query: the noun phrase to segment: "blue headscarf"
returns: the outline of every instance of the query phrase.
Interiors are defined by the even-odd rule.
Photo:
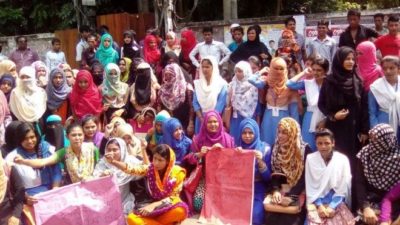
[[[11,89],[8,93],[4,93],[8,102],[9,102],[11,93],[12,91],[16,86],[16,82],[14,77],[10,74],[4,74],[0,79],[0,84],[1,84],[6,81],[10,83],[11,85]]]
[[[182,125],[178,119],[174,118],[169,118],[171,119],[166,120],[163,125],[163,137],[161,141],[162,144],[166,144],[170,146],[174,151],[176,156],[176,164],[181,164],[184,158],[187,154],[190,147],[192,143],[192,140],[188,138],[185,134],[183,134],[180,140],[176,140],[173,136],[173,134],[177,128],[182,127]]]
[[[106,67],[108,63],[117,63],[119,57],[117,52],[113,49],[113,39],[111,35],[107,33],[104,33],[101,38],[101,42],[99,47],[97,50],[95,55],[96,57],[103,66]],[[110,45],[107,47],[104,46],[104,43],[106,39],[109,39],[110,41]]]
[[[240,130],[240,135],[242,134],[245,128],[249,128],[254,134],[254,138],[252,143],[248,144],[245,143],[240,136],[239,142],[239,146],[243,148],[244,149],[256,150],[260,151],[264,153],[266,145],[266,143],[262,142],[260,139],[260,133],[259,126],[256,122],[256,121],[250,118],[244,118],[246,119],[242,120],[239,126]]]

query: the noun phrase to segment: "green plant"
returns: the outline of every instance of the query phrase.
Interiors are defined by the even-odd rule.
[[[16,34],[18,30],[22,27],[26,26],[27,22],[23,15],[23,11],[22,8],[14,8],[7,6],[3,7],[0,7],[0,27],[2,27],[0,34],[1,35],[3,35]]]

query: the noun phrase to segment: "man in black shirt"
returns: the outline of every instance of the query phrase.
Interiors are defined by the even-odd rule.
[[[366,27],[360,24],[360,18],[361,14],[359,11],[355,10],[349,10],[347,16],[347,21],[348,19],[349,26],[340,36],[339,43],[339,47],[346,46],[356,49],[357,45],[362,42],[368,40],[373,37],[374,38],[376,38],[380,35],[374,30]]]

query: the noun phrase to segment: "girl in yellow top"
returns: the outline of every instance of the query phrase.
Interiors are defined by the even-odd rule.
[[[114,152],[109,152],[105,154],[106,159],[112,164],[127,173],[138,176],[147,176],[147,190],[154,201],[144,207],[136,209],[128,217],[126,222],[130,225],[170,225],[182,222],[187,217],[188,211],[188,207],[179,197],[186,174],[185,170],[175,164],[175,155],[172,149],[167,145],[162,144],[157,146],[154,150],[152,163],[149,165],[139,164],[141,165],[129,165],[123,162],[114,160]]]

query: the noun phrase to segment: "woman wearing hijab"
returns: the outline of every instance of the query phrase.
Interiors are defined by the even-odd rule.
[[[142,207],[136,207],[134,211],[130,213],[127,219],[127,223],[130,225],[155,224],[178,224],[186,218],[189,212],[187,205],[181,200],[180,195],[183,186],[183,182],[186,176],[185,170],[175,164],[175,155],[172,149],[167,145],[159,145],[154,149],[153,156],[153,160],[150,165],[144,164],[138,164],[134,165],[122,162],[115,159],[116,155],[114,152],[110,152],[106,157],[107,161],[111,164],[122,170],[126,173],[136,176],[146,176],[147,190],[153,202]]]
[[[243,43],[231,54],[230,58],[234,63],[238,63],[240,61],[247,61],[250,56],[256,56],[262,60],[263,61],[267,61],[269,62],[272,58],[265,44],[260,41],[260,36],[261,30],[256,27],[256,25],[252,26],[250,26],[247,30],[247,41]]]
[[[10,74],[15,78],[19,77],[16,69],[16,64],[12,61],[7,59],[5,60],[0,61],[0,77],[5,74]]]
[[[187,137],[184,132],[182,125],[178,119],[176,118],[170,118],[163,122],[163,136],[161,142],[161,143],[166,144],[172,148],[173,149],[176,156],[176,164],[182,166],[183,166],[185,156],[189,154],[190,153],[190,149],[192,142],[192,140]]]
[[[91,71],[90,71],[92,75],[93,79],[94,82],[96,86],[100,86],[102,84],[104,77],[104,69],[105,67],[99,62],[97,61],[92,64]]]
[[[383,71],[380,65],[377,64],[376,48],[373,42],[367,41],[365,41],[357,45],[356,51],[357,59],[356,58],[357,64],[357,71],[363,82],[363,86],[366,92],[368,92],[370,88],[370,85],[375,82],[374,81],[383,76]]]
[[[62,123],[64,124],[69,115],[68,116],[69,111],[68,107],[69,107],[68,97],[71,90],[67,83],[66,79],[65,74],[62,70],[56,68],[51,71],[50,76],[50,80],[46,88],[47,96],[48,97],[47,102],[47,109],[49,112],[49,114],[54,114],[59,115],[62,119]]]
[[[141,57],[141,47],[136,43],[135,38],[135,32],[132,30],[128,30],[123,33],[124,41],[124,43],[122,47],[121,48],[121,53],[120,51],[121,58],[128,58],[131,60],[133,60],[135,58]]]
[[[380,123],[386,123],[391,125],[398,137],[400,136],[399,128],[400,102],[399,74],[400,70],[400,62],[399,57],[395,56],[387,56],[382,59],[382,65],[385,70],[384,77],[377,79],[370,87],[370,91],[368,94],[368,101],[369,115],[370,129]]]
[[[6,97],[5,96],[1,91],[0,94],[0,146],[4,144],[5,142],[5,132],[6,128],[8,125],[12,120],[12,119],[7,101]]]
[[[66,63],[63,63],[58,65],[58,68],[64,72],[66,80],[68,86],[71,87],[74,85],[76,76],[75,72],[72,69],[70,65]]]
[[[25,193],[25,189],[23,183],[19,174],[15,167],[8,166],[0,152],[0,224],[9,225],[19,225],[24,202]]]
[[[124,57],[119,60],[119,64],[118,65],[121,72],[121,74],[120,81],[129,85],[129,80],[131,80],[130,73],[131,63],[132,65],[132,60],[130,58]]]
[[[149,107],[154,107],[157,99],[157,90],[159,89],[159,85],[155,76],[152,71],[151,67],[148,63],[142,62],[144,63],[139,64],[137,68],[137,73],[135,82],[130,88],[130,103],[132,104],[133,108],[136,113],[140,113],[144,108]]]
[[[105,78],[101,87],[100,88],[103,98],[103,103],[105,110],[106,120],[109,121],[115,116],[120,117],[126,113],[125,107],[127,103],[129,95],[129,86],[125,83],[120,81],[121,72],[118,66],[114,63],[110,63],[106,65],[105,74]]]
[[[227,92],[227,82],[220,76],[218,64],[215,58],[211,56],[207,56],[202,59],[200,63],[201,66],[199,79],[194,81],[194,85],[195,89],[193,96],[193,109],[196,114],[195,129],[195,135],[199,132],[201,123],[203,122],[203,114],[204,114],[210,111],[215,110],[221,114],[223,113],[226,104]]]
[[[354,164],[355,156],[360,148],[360,144],[366,141],[368,137],[367,133],[369,128],[367,98],[367,96],[363,88],[362,81],[355,71],[355,54],[354,50],[348,47],[340,47],[333,58],[332,73],[326,77],[321,87],[318,106],[321,111],[327,118],[325,126],[335,134],[335,145],[338,151],[345,154],[349,158],[352,169],[354,173]]]
[[[165,121],[171,117],[169,113],[167,111],[163,110],[162,110],[155,116],[154,125],[154,127],[149,130],[145,138],[148,144],[148,149],[152,150],[153,148],[161,143],[163,136],[163,126]]]
[[[189,57],[190,52],[194,49],[197,43],[195,33],[191,30],[185,30],[181,32],[181,38],[180,42],[181,48],[181,52],[180,56],[181,60],[181,64],[185,70],[189,72],[192,76],[193,77],[195,77],[196,69],[196,68],[192,63]]]
[[[263,205],[263,201],[265,196],[267,192],[267,188],[270,183],[271,171],[271,147],[267,143],[260,141],[260,134],[259,127],[256,121],[250,118],[244,118],[241,122],[239,126],[240,137],[238,147],[244,151],[249,150],[253,150],[255,154],[256,161],[254,173],[255,178],[254,181],[254,190],[253,213],[253,217],[252,221],[253,225],[261,225],[265,224],[265,213]]]
[[[160,63],[161,57],[161,52],[158,48],[158,44],[157,39],[154,35],[147,35],[144,40],[143,57],[146,62],[152,67],[154,71],[157,71],[158,64]]]
[[[181,61],[178,57],[174,52],[170,51],[165,53],[162,58],[161,63],[162,68],[163,68],[164,70],[167,65],[175,63],[179,65],[179,66],[182,71],[186,81],[187,82],[193,85],[193,79],[191,75],[192,74],[189,74],[187,70],[181,66]]]
[[[40,61],[36,61],[31,65],[34,69],[35,67],[36,75],[37,85],[40,87],[45,88],[47,85],[49,81],[49,73],[50,73],[49,69],[44,62]]]
[[[101,41],[99,47],[96,52],[95,56],[98,61],[105,67],[110,63],[118,63],[119,56],[117,51],[113,49],[113,39],[111,35],[107,33],[106,33],[101,36]]]
[[[93,174],[94,177],[97,177],[109,175],[115,175],[119,188],[121,196],[123,212],[126,216],[133,211],[135,204],[135,199],[134,195],[130,191],[130,181],[135,180],[142,178],[142,176],[137,176],[131,175],[119,169],[108,161],[104,156],[96,165]],[[107,143],[105,153],[113,152],[115,160],[122,162],[132,166],[136,166],[141,164],[142,162],[135,157],[128,154],[127,147],[125,143],[122,139],[118,138],[111,138]]]
[[[239,128],[241,121],[246,118],[255,118],[255,113],[258,102],[258,92],[257,88],[248,82],[248,79],[252,73],[251,68],[249,63],[245,61],[241,61],[236,64],[234,69],[235,73],[233,78],[229,85],[228,90],[227,107],[225,108],[225,112],[229,117],[226,122],[227,127],[230,131],[230,135],[232,135],[235,139],[235,143],[238,144],[241,138],[241,134]]]
[[[300,212],[296,214],[279,213],[267,211],[266,217],[266,221],[272,221],[278,225],[300,225],[304,224],[305,216],[304,195],[301,194],[305,191],[305,161],[307,156],[311,151],[310,147],[302,140],[300,127],[296,120],[287,116],[281,120],[278,125],[276,138],[273,146],[271,163],[272,167],[272,175],[271,179],[272,189],[271,194],[267,196],[264,202],[264,205],[273,204],[285,207],[294,204],[300,207]]]
[[[308,143],[313,150],[316,151],[316,147],[314,134],[317,130],[318,126],[322,124],[325,117],[319,109],[318,106],[319,93],[323,82],[329,70],[329,61],[324,58],[319,58],[313,61],[311,66],[312,70],[311,71],[313,79],[304,79],[307,75],[309,73],[309,69],[307,69],[290,79],[287,83],[287,85],[290,89],[299,91],[300,90],[305,91],[305,95],[307,102],[307,109],[303,117],[302,126],[302,136],[305,142]]]
[[[204,165],[205,155],[209,150],[220,148],[234,148],[234,139],[227,133],[224,130],[222,119],[218,111],[213,110],[204,114],[204,117],[199,134],[193,138],[192,146],[191,147],[192,153],[189,154],[187,158],[189,164],[195,165],[199,168]],[[187,189],[185,192],[190,207],[197,212],[201,211],[203,205],[205,190],[205,176],[203,173],[198,183],[199,184],[195,184],[196,188],[192,194]]]
[[[35,68],[28,66],[22,68],[19,74],[19,78],[17,81],[17,85],[15,89],[13,89],[10,98],[10,109],[13,114],[18,120],[26,122],[37,123],[41,119],[44,114],[46,110],[47,102],[47,96],[45,90],[37,86],[36,82],[35,73]]]
[[[315,136],[318,148],[318,151],[308,155],[306,161],[305,177],[308,215],[308,221],[312,224],[332,224],[349,225],[354,224],[354,218],[348,207],[351,207],[351,183],[352,175],[350,169],[350,164],[348,158],[344,155],[334,150],[334,140],[333,133],[327,129],[323,129],[316,132]]]
[[[70,103],[72,112],[75,118],[79,120],[84,116],[89,114],[99,116],[103,110],[102,103],[102,98],[100,93],[93,81],[92,76],[89,71],[85,70],[81,70],[78,74],[70,95]]]
[[[194,114],[192,102],[193,94],[193,88],[191,84],[186,81],[183,72],[180,68],[178,64],[173,63],[166,66],[163,72],[163,82],[160,89],[158,93],[158,105],[161,106],[160,108],[169,112],[171,116],[176,118],[182,123],[184,131],[188,133],[189,136],[193,135],[194,129]]]
[[[271,66],[265,81],[258,79],[258,75],[253,76],[248,80],[259,89],[263,89],[266,85],[268,88],[266,94],[266,100],[267,106],[264,112],[263,119],[261,125],[261,139],[271,145],[275,143],[274,142],[279,121],[285,117],[291,117],[298,120],[298,92],[291,90],[286,86],[288,70],[286,62],[281,57],[276,57],[271,62]]]
[[[162,50],[162,54],[164,54],[171,51],[175,53],[178,57],[180,55],[181,51],[181,47],[179,43],[180,43],[177,37],[176,38],[176,33],[172,31],[171,31],[166,34],[166,44],[164,48]]]
[[[378,214],[375,213],[379,210],[381,202],[386,193],[400,181],[400,148],[393,128],[387,124],[378,124],[369,131],[370,143],[364,147],[362,149],[357,155],[356,164],[356,170],[354,176],[356,207],[361,212],[363,221],[367,224],[376,224],[378,221]],[[391,214],[392,222],[396,219],[399,214],[399,210],[397,209]]]
[[[43,140],[47,141],[49,143],[53,146],[54,146],[56,151],[66,147],[69,146],[69,141],[67,138],[65,130],[62,124],[62,119],[60,116],[56,115],[50,115],[46,120],[46,126],[44,132]]]
[[[7,74],[2,75],[0,79],[0,89],[4,94],[6,97],[8,103],[10,99],[11,92],[16,86],[16,82],[14,76],[10,74],[7,73]]]
[[[141,142],[135,135],[132,126],[129,124],[122,124],[117,127],[115,136],[124,140],[126,145],[127,145],[127,150],[128,154],[135,157],[139,159],[142,159],[142,155]]]

